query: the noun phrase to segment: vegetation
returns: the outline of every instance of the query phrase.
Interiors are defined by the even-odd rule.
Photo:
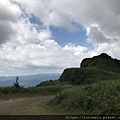
[[[10,87],[8,87],[0,88],[0,99],[1,99],[5,96],[9,96],[9,98],[13,95],[17,96],[18,95],[26,96],[41,95],[55,95],[55,98],[48,104],[45,106],[49,106],[49,110],[52,111],[57,111],[62,114],[79,115],[119,115],[120,111],[120,61],[112,58],[106,54],[103,53],[102,55],[96,56],[92,58],[88,58],[83,60],[80,68],[69,68],[65,69],[59,79],[60,80],[54,80],[45,81],[41,83],[35,87],[23,88],[23,87],[19,85],[18,81],[17,79],[15,84],[14,82],[14,86]]]
[[[11,99],[11,97],[16,97],[25,96],[23,97],[28,96],[33,96],[38,95],[36,96],[41,95],[55,95],[64,89],[71,88],[69,87],[73,86],[65,83],[62,83],[57,80],[53,81],[49,80],[51,81],[46,81],[41,83],[35,87],[31,87],[25,88],[21,86],[20,86],[18,83],[19,87],[16,87],[16,85],[14,82],[14,86],[10,87],[0,87],[0,99],[5,99],[3,98]]]
[[[16,81],[15,83],[14,81],[14,86],[16,89],[20,87],[19,82],[18,83],[19,77],[17,76],[15,77]]]
[[[44,81],[37,85],[36,87],[45,86],[49,86],[58,85],[59,84],[60,86],[61,82],[57,80],[52,81],[54,80],[46,80],[48,81]]]
[[[120,112],[120,73],[120,61],[116,59],[112,59],[111,57],[104,53],[100,55],[90,58],[84,59],[81,64],[81,68],[68,68],[64,70],[59,80],[62,82],[68,82],[72,84],[73,86],[72,88],[66,89],[60,92],[51,103],[54,106],[59,106],[59,109],[63,109],[71,114],[92,115],[118,115]]]
[[[90,68],[88,67],[100,70],[108,71],[113,72],[120,73],[120,60],[114,59],[107,55],[108,54],[103,53],[98,56],[94,56],[93,58],[87,58],[83,59],[83,61],[81,63],[81,68],[88,68],[86,67]]]
[[[71,83],[75,85],[84,84],[91,84],[95,82],[107,80],[115,80],[120,78],[120,74],[107,71],[99,70],[92,68],[69,68],[64,70],[62,75],[61,75],[59,80],[63,82],[65,81],[66,83],[66,81]]]
[[[119,115],[120,111],[120,101],[119,103],[120,97],[120,81],[118,80],[114,80],[116,81],[100,81],[100,82],[89,85],[76,86],[69,89],[64,90],[59,93],[55,98],[55,99],[51,101],[51,105],[52,104],[60,107],[57,109],[64,109],[67,111],[69,111],[69,114],[86,115]]]

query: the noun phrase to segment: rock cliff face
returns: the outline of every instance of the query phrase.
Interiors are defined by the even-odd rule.
[[[108,54],[103,53],[97,56],[92,57],[94,58],[87,58],[83,59],[83,62],[82,60],[80,68],[69,68],[65,69],[59,79],[61,80],[59,81],[64,81],[69,82],[73,84],[87,84],[85,83],[89,84],[100,80],[107,80],[112,79],[112,80],[120,78],[120,60],[114,59],[107,55]]]

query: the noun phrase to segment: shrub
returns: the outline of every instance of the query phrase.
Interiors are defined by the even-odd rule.
[[[119,104],[120,97],[120,93],[119,89],[120,85],[119,79],[118,81],[102,81],[94,84],[82,86],[77,86],[63,91],[59,93],[51,103],[51,104],[58,105],[62,108],[67,110],[68,111],[72,111],[73,114],[82,114],[87,115],[85,114],[92,115],[90,114],[101,115],[118,115],[120,112],[120,102]]]

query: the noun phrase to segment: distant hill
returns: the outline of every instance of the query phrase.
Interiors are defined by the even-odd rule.
[[[52,79],[53,80],[55,80],[59,78],[60,77],[60,73],[50,73],[48,74],[40,74],[34,75],[20,76],[18,77],[20,78],[19,81],[20,86],[27,87],[31,86],[35,86],[40,83],[44,81]],[[4,76],[0,77],[0,87],[11,86],[13,86],[13,84],[15,81],[15,76],[9,76],[7,77]]]
[[[114,59],[107,55],[108,54],[103,53],[99,55],[92,58],[87,58],[83,59],[83,62],[82,60],[80,68],[69,68],[65,69],[60,77],[59,81],[64,81],[69,82],[73,84],[83,84],[81,83],[86,84],[86,83],[88,84],[102,80],[112,80],[119,79],[120,77],[120,60]]]

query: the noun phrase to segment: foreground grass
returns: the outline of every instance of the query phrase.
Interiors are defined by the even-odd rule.
[[[97,83],[92,84],[88,85],[76,86],[69,89],[64,90],[59,93],[55,98],[56,99],[52,100],[50,104],[57,108],[62,110],[67,111],[67,114],[80,115],[119,115],[120,111],[120,80],[108,80],[106,81],[100,81]]]
[[[67,89],[71,87],[73,85],[69,85],[65,84],[63,85],[57,84],[59,85],[51,85],[45,86],[47,85],[41,85],[36,87],[22,88],[24,87],[15,88],[14,86],[12,87],[6,87],[0,88],[0,115],[59,115],[63,114],[62,111],[56,111],[52,106],[48,106],[49,102],[55,97],[55,95],[64,89]]]
[[[36,115],[34,114],[41,115],[91,115],[119,115],[120,111],[120,79],[115,79],[117,80],[109,80],[99,81],[91,84],[71,85],[67,83],[58,81],[50,81],[44,82],[39,85],[36,87],[25,88],[21,87],[19,89],[14,87],[12,87],[0,88],[0,108],[4,108],[0,110],[0,114],[23,114]],[[9,110],[14,109],[11,111]]]
[[[10,99],[22,97],[26,97],[37,96],[45,95],[43,96],[50,95],[55,95],[61,91],[65,89],[69,88],[73,85],[66,85],[68,84],[60,85],[62,84],[58,84],[56,85],[41,85],[36,87],[22,88],[24,87],[15,88],[14,86],[10,87],[0,87],[0,99],[4,99],[2,100],[7,99],[5,100]]]

